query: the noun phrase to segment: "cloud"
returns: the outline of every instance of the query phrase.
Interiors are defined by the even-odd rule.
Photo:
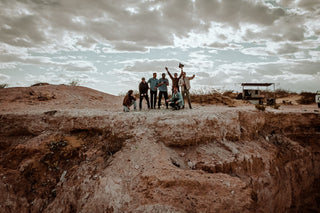
[[[129,1],[123,0],[113,1],[91,0],[0,0],[0,71],[11,79],[16,78],[23,83],[24,77],[14,73],[33,75],[36,80],[37,76],[54,80],[54,77],[61,79],[79,76],[83,79],[93,79],[87,84],[103,88],[103,83],[92,83],[96,79],[108,81],[106,90],[115,92],[118,83],[124,88],[133,87],[142,75],[147,76],[153,72],[162,73],[167,65],[172,72],[180,72],[176,65],[180,62],[185,64],[185,71],[189,74],[195,73],[198,77],[194,80],[193,85],[215,85],[232,84],[239,81],[286,81],[285,75],[300,76],[313,82],[319,78],[317,69],[320,59],[319,51],[320,31],[320,3],[310,0],[298,0],[294,1],[284,0],[266,1],[244,0],[175,0],[169,1],[153,0]],[[305,86],[305,82],[298,78],[295,82]],[[58,76],[66,70],[67,76]],[[54,71],[60,74],[53,76]],[[121,79],[120,74],[127,80]]]
[[[136,51],[146,50],[146,47],[156,47],[164,45],[173,45],[174,35],[180,37],[188,37],[189,33],[208,32],[213,22],[220,23],[237,28],[244,24],[249,23],[265,26],[270,26],[276,21],[285,15],[283,8],[268,7],[264,4],[246,0],[232,1],[206,1],[202,0],[194,1],[177,0],[173,1],[140,1],[142,2],[118,0],[116,5],[109,1],[100,1],[96,0],[88,2],[84,0],[54,1],[35,0],[23,1],[5,1],[0,4],[2,9],[0,26],[3,26],[0,41],[14,46],[29,47],[36,47],[47,46],[51,48],[59,48],[66,47],[71,49],[80,46],[84,48],[90,48],[96,43],[109,43],[116,49],[121,50]],[[291,39],[300,39],[302,35],[298,34]]]
[[[200,18],[207,21],[215,21],[225,23],[234,27],[237,28],[239,27],[241,23],[250,23],[269,26],[273,24],[275,20],[285,15],[283,9],[279,8],[271,8],[261,3],[254,1],[244,1],[246,0],[234,1],[230,0],[222,1],[217,0],[211,1],[203,1],[199,0],[201,1],[196,1],[195,7]]]
[[[7,82],[10,78],[10,76],[6,75],[0,73],[0,82],[3,83]]]
[[[168,67],[170,72],[176,72],[178,69],[179,60],[165,59],[161,59],[163,60],[134,60],[125,62],[125,63],[129,64],[124,67],[124,70],[132,72],[150,72],[148,73],[156,72],[165,73],[165,67]]]
[[[97,70],[95,66],[90,62],[86,61],[70,61],[65,64],[61,64],[63,65],[61,67],[66,71],[73,71],[90,72],[96,72]]]

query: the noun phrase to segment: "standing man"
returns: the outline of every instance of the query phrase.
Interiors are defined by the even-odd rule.
[[[167,67],[165,67],[166,70],[172,81],[172,94],[174,90],[174,88],[177,88],[179,92],[180,91],[179,88],[179,84],[178,84],[181,77],[182,77],[183,69],[183,65],[178,67],[181,68],[181,72],[178,78],[178,74],[176,73],[174,73],[174,77],[172,76]]]
[[[149,87],[147,82],[146,82],[144,77],[143,76],[141,83],[139,85],[139,90],[140,96],[139,107],[140,111],[142,107],[142,102],[143,98],[145,98],[147,102],[148,110],[150,107],[148,93]]]
[[[158,109],[160,109],[160,108],[161,103],[162,95],[164,95],[165,103],[166,103],[166,107],[168,110],[168,101],[167,103],[168,96],[167,87],[169,84],[169,82],[167,78],[165,78],[166,74],[164,72],[162,75],[162,78],[159,79],[159,85],[158,83],[159,89],[159,96],[158,105]]]
[[[153,78],[150,78],[147,83],[150,83],[150,93],[151,109],[155,109],[157,96],[157,92],[159,81],[156,77],[157,77],[157,74],[155,73],[153,73]]]
[[[181,92],[183,96],[183,98],[185,101],[187,96],[188,100],[189,108],[192,109],[191,104],[190,95],[189,91],[191,87],[190,84],[190,80],[194,79],[195,75],[194,75],[191,77],[187,77],[185,72],[183,72],[182,77],[179,81],[179,85],[181,88]],[[184,107],[185,106],[181,107],[184,108]]]
[[[178,90],[178,88],[174,87],[172,96],[170,100],[167,100],[168,103],[170,103],[170,105],[173,109],[174,110],[178,110],[182,107],[184,106],[183,98],[181,94]]]

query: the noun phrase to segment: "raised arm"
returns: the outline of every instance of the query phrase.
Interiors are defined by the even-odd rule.
[[[167,67],[165,67],[166,70],[171,79],[173,79],[173,77],[169,71]]]
[[[189,77],[189,80],[191,80],[195,78],[195,74],[191,77]]]
[[[181,68],[181,72],[178,78],[179,79],[182,77],[183,73],[183,68]]]

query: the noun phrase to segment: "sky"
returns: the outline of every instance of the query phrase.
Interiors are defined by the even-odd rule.
[[[0,84],[7,84],[11,87],[23,87],[42,82],[53,84],[70,84],[73,80],[81,85],[116,95],[125,93],[129,89],[137,90],[142,77],[151,78],[154,71],[161,76],[167,66],[172,73],[179,72],[178,64],[183,62],[186,76],[197,75],[191,82],[192,91],[216,90],[221,91],[232,90],[237,91],[241,89],[240,84],[244,82],[267,83],[275,83],[277,89],[283,89],[296,92],[306,91],[313,92],[320,89],[320,0],[169,0],[36,0],[0,0]]]

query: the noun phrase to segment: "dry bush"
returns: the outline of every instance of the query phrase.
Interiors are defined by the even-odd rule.
[[[36,83],[32,85],[31,86],[31,87],[40,86],[49,85],[49,83]]]
[[[278,89],[275,91],[276,95],[277,98],[281,98],[288,97],[292,95],[296,95],[297,93],[289,91],[290,90]]]
[[[235,94],[233,90],[229,90],[222,93],[224,94],[221,95],[228,97],[233,98],[233,99],[237,97],[237,96],[236,92]]]
[[[80,81],[78,80],[73,80],[68,84],[71,86],[80,86]]]
[[[279,109],[280,107],[280,105],[278,104],[274,104],[272,107],[275,109]]]
[[[4,83],[5,84],[0,84],[0,89],[8,87],[8,84]]]
[[[266,111],[265,110],[266,107],[263,105],[257,104],[256,103],[255,108],[262,111]]]
[[[315,95],[316,95],[315,93],[307,92],[304,92],[300,93],[300,98],[301,99],[297,100],[297,103],[306,105],[311,104],[313,104],[315,101]]]
[[[261,95],[263,95],[267,97],[273,98],[274,96],[275,94],[276,96],[276,98],[283,98],[288,97],[293,95],[297,95],[297,93],[289,91],[290,90],[278,89],[274,91],[264,90],[261,91]]]
[[[192,102],[202,104],[222,104],[230,106],[234,106],[235,103],[234,100],[233,100],[236,95],[230,94],[233,93],[229,91],[225,93],[227,94],[226,95],[222,94],[219,92],[215,90],[208,91],[198,90],[199,91],[194,91],[190,94]]]

